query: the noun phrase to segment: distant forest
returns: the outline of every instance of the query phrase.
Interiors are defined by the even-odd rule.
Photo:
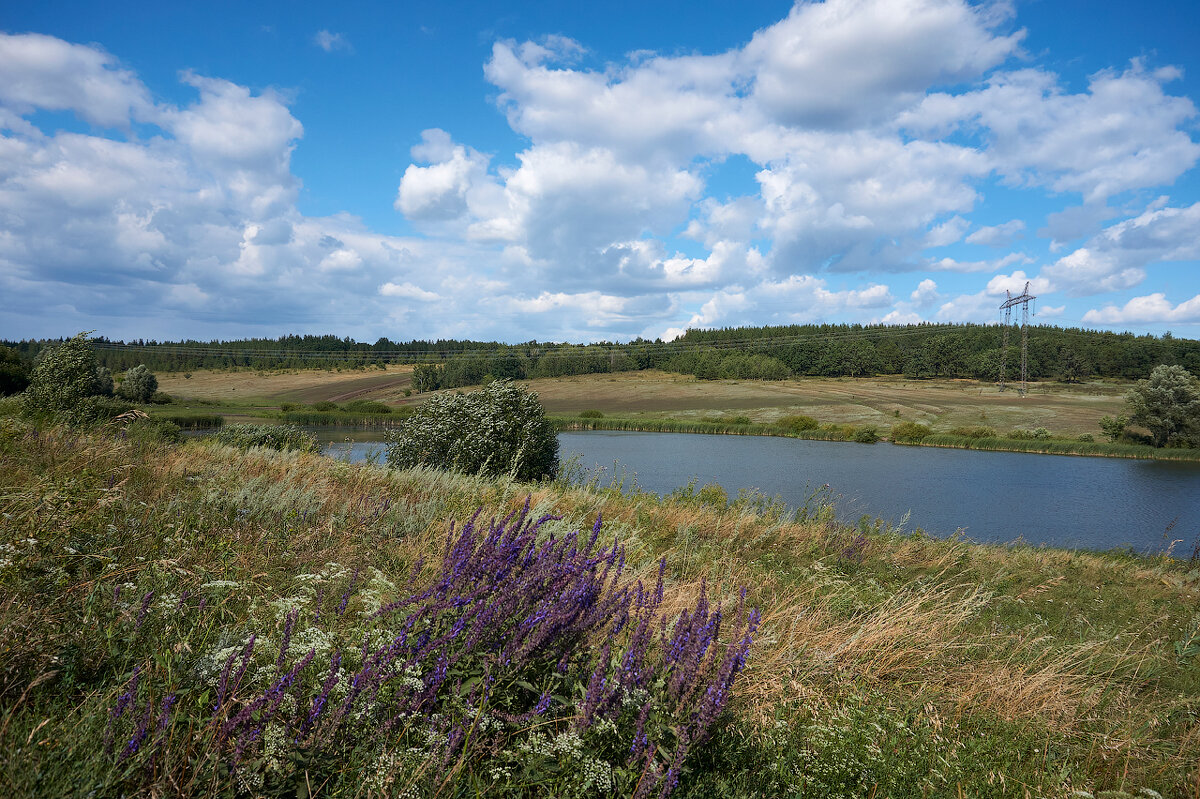
[[[250,368],[265,369],[357,368],[399,363],[416,364],[414,387],[420,391],[480,384],[492,378],[522,379],[652,369],[694,375],[701,379],[783,379],[795,376],[861,376],[902,374],[912,378],[954,377],[998,380],[1004,359],[1004,326],[922,324],[909,326],[807,325],[690,330],[677,340],[579,345],[531,341],[523,344],[453,340],[395,342],[383,337],[371,344],[333,336],[296,336],[228,341],[112,341],[102,337],[93,340],[100,363],[117,373],[142,363],[155,372]],[[1140,379],[1158,364],[1178,364],[1200,375],[1200,341],[1173,337],[1104,332],[1034,325],[1028,329],[1028,377],[1078,382],[1092,377]],[[1010,381],[1020,376],[1021,332],[1009,327],[1005,374]],[[4,342],[28,362],[55,339]]]

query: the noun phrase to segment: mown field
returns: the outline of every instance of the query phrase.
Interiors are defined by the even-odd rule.
[[[829,424],[875,424],[885,430],[898,421],[913,421],[943,432],[958,427],[990,426],[997,430],[1047,428],[1060,435],[1099,434],[1098,419],[1123,413],[1126,385],[1107,382],[1075,384],[1033,383],[1024,399],[1013,390],[999,392],[994,384],[968,380],[912,380],[896,377],[858,378],[806,378],[782,381],[708,381],[656,371],[645,371],[530,380],[523,384],[539,394],[548,414],[572,415],[588,409],[621,417],[691,420],[744,416],[757,423],[771,423],[787,415],[804,414]],[[283,402],[304,403],[366,399],[401,405],[420,402],[422,395],[404,396],[411,388],[410,367],[390,367],[385,371],[300,371],[288,373],[197,372],[189,380],[175,373],[159,375],[160,389],[180,398],[228,403],[234,411],[249,414],[277,408]]]
[[[392,471],[295,453],[241,452],[204,441],[169,446],[109,428],[91,434],[0,419],[0,793],[7,796],[260,795],[317,796],[581,796],[665,793],[673,772],[676,796],[1010,797],[1127,796],[1200,797],[1200,561],[979,545],[840,526],[818,496],[795,516],[762,497],[728,507],[698,492],[666,499],[561,481],[525,484],[423,470]],[[541,546],[602,520],[600,546],[623,545],[623,579],[652,586],[663,566],[662,633],[645,646],[645,693],[614,698],[612,720],[582,728],[601,679],[547,662],[535,672],[472,674],[461,659],[447,682],[436,652],[388,682],[370,669],[370,651],[387,652],[403,616],[380,615],[393,602],[416,596],[465,551],[451,546],[477,510],[482,525],[529,502],[532,514],[561,516],[538,531]],[[728,615],[720,646],[737,644],[740,588],[762,619],[719,722],[689,749],[697,719],[642,700],[673,695],[671,632],[683,610],[699,613],[701,595]],[[620,648],[637,633],[607,628],[571,639],[570,653],[614,680],[621,672]],[[418,692],[438,684],[448,699],[399,714],[373,715],[413,680]],[[369,702],[336,705],[359,689],[355,673],[381,687]],[[506,712],[500,700],[544,704],[542,716]],[[348,713],[321,715],[321,696]]]

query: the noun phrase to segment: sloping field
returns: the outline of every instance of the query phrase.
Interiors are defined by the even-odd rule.
[[[689,376],[647,371],[531,380],[524,384],[538,392],[549,414],[571,414],[594,408],[608,415],[686,419],[742,415],[764,424],[792,414],[805,414],[826,422],[888,426],[902,420],[919,422],[943,431],[964,426],[990,426],[1002,433],[1011,429],[1045,427],[1059,434],[1099,433],[1099,417],[1123,412],[1125,385],[1096,382],[1076,385],[1032,383],[1025,399],[1011,389],[1001,393],[994,384],[968,380],[910,380],[898,377],[853,378],[806,378],[783,381],[701,381]],[[420,403],[422,396],[403,396],[411,387],[411,367],[390,367],[385,371],[303,371],[273,374],[245,372],[197,372],[190,380],[176,374],[160,376],[160,389],[178,397],[270,406],[283,402],[313,403],[324,399],[339,402],[362,398],[397,404]]]
[[[180,398],[243,403],[274,404],[281,402],[310,403],[325,400],[339,402],[382,394],[403,396],[403,392],[411,386],[411,366],[390,366],[385,370],[309,370],[286,372],[253,372],[197,371],[189,379],[179,372],[158,375],[160,390]]]

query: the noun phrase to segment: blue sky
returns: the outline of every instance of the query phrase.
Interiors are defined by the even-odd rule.
[[[823,3],[205,3],[26,3],[0,8],[0,338],[60,336],[91,328],[112,338],[219,338],[329,332],[362,340],[429,338],[592,341],[674,336],[688,327],[833,322],[997,321],[1005,292],[1031,284],[1042,323],[1200,337],[1200,59],[1194,47],[1200,4],[1189,2],[1096,3],[1079,1],[829,0]]]

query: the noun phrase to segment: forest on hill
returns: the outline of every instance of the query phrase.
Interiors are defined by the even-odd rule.
[[[491,378],[524,379],[650,369],[694,375],[702,379],[784,379],[796,376],[863,376],[899,373],[913,378],[952,378],[999,379],[1002,367],[1009,380],[1020,375],[1021,331],[1005,327],[973,324],[867,325],[831,325],[827,324],[692,330],[674,341],[636,339],[627,343],[572,344],[531,341],[520,344],[446,339],[397,342],[384,337],[371,344],[326,334],[225,341],[114,341],[100,336],[92,341],[100,362],[115,373],[143,363],[154,372],[249,368],[260,369],[355,368],[416,363],[415,388],[425,390],[481,384]],[[1171,336],[1138,335],[1042,325],[1028,328],[1027,368],[1030,379],[1075,381],[1093,378],[1141,379],[1158,364],[1176,364],[1200,374],[1200,341]],[[39,351],[62,340],[27,340],[4,343],[30,363]]]

